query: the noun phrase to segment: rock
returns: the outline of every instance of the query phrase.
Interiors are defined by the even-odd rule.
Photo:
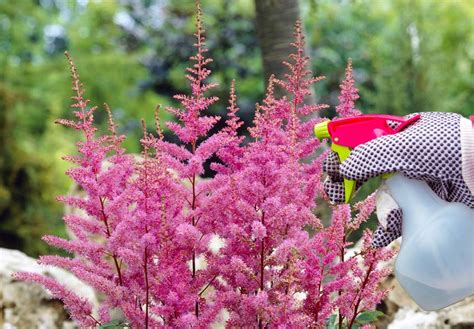
[[[459,329],[470,329],[474,328],[474,296],[471,296],[457,303],[438,311],[426,312],[418,308],[414,309],[406,307],[400,308],[395,314],[393,322],[388,325],[388,329],[403,329],[407,328],[420,329],[448,329],[452,328]]]
[[[437,315],[433,312],[418,312],[414,310],[409,308],[404,307],[399,309],[395,315],[393,322],[388,325],[388,329],[403,329],[407,328],[420,329],[429,329],[427,328],[435,329],[437,321]]]
[[[54,278],[82,297],[87,298],[97,309],[98,303],[96,295],[93,289],[85,284],[70,273],[64,270],[52,267],[39,266],[35,259],[31,258],[19,251],[0,248],[0,328],[7,329],[42,328],[40,329],[61,328],[67,329],[77,327],[70,319],[61,301],[52,297],[49,292],[40,285],[18,281],[12,278],[12,273],[24,271],[40,273]]]

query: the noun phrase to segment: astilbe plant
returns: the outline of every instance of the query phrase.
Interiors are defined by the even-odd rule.
[[[47,235],[44,239],[47,243],[70,252],[72,257],[42,256],[39,263],[65,268],[105,296],[97,312],[90,303],[50,278],[31,273],[16,273],[18,279],[40,283],[63,301],[72,318],[85,328],[111,322],[111,310],[121,310],[127,325],[136,328],[206,328],[217,321],[226,321],[226,327],[308,327],[320,328],[328,325],[352,327],[369,321],[360,319],[361,312],[373,310],[386,292],[378,286],[389,273],[378,264],[392,257],[392,251],[370,247],[370,231],[364,233],[362,250],[353,253],[346,237],[367,219],[374,207],[374,195],[355,206],[357,214],[351,217],[350,205],[332,206],[332,222],[325,228],[314,214],[316,207],[315,199],[324,195],[321,185],[322,161],[327,153],[315,156],[320,141],[312,137],[312,128],[320,119],[313,114],[328,105],[305,104],[305,97],[311,93],[312,84],[324,77],[314,77],[307,68],[309,59],[304,53],[304,42],[301,23],[296,22],[294,50],[286,64],[290,72],[282,79],[270,78],[265,99],[257,106],[250,141],[245,144],[237,131],[242,124],[239,117],[234,81],[231,86],[226,127],[209,137],[209,132],[221,118],[203,113],[218,99],[207,95],[215,85],[207,82],[211,72],[207,67],[211,60],[206,54],[201,8],[197,4],[196,54],[186,76],[190,84],[191,95],[175,95],[182,107],[165,109],[176,115],[177,122],[167,122],[167,126],[179,138],[179,144],[165,141],[157,118],[155,134],[148,133],[143,122],[142,155],[129,156],[121,146],[124,136],[118,136],[109,108],[109,134],[101,136],[93,124],[96,107],[89,107],[75,66],[68,54],[73,80],[74,120],[60,119],[58,123],[81,131],[85,137],[77,144],[78,154],[64,158],[76,165],[66,173],[85,191],[85,197],[67,196],[58,199],[81,211],[63,218],[73,237],[69,240]],[[338,111],[341,116],[357,114],[353,103],[358,96],[349,64],[343,84]],[[203,180],[204,165],[215,154],[221,161],[210,165],[216,173],[213,178]],[[286,91],[286,96],[278,98],[272,93],[276,83]],[[211,240],[223,242],[219,249],[211,248]],[[223,311],[228,312],[228,319],[222,319]]]

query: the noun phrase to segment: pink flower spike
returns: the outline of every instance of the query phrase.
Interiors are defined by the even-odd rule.
[[[359,98],[358,89],[354,85],[354,81],[352,73],[352,59],[349,59],[347,65],[345,73],[345,77],[344,81],[340,85],[340,95],[338,96],[339,104],[336,108],[336,112],[338,113],[340,117],[353,116],[359,115],[362,113],[354,107],[355,101]]]

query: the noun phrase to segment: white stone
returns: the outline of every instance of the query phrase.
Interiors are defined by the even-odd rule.
[[[5,329],[16,328],[20,329],[27,328],[39,328],[43,329],[52,328],[75,328],[74,324],[69,320],[61,302],[53,298],[49,292],[40,285],[18,281],[13,278],[12,274],[16,272],[32,272],[42,274],[53,278],[76,293],[76,294],[89,300],[96,309],[98,305],[97,297],[93,289],[65,270],[49,266],[48,267],[37,264],[36,260],[24,254],[20,251],[0,248],[0,310],[4,310],[2,315],[0,311],[0,328]]]
[[[408,308],[401,308],[395,315],[394,321],[388,325],[388,329],[404,329],[408,328],[417,329],[436,329],[438,321],[438,315],[434,312],[418,312],[412,309]]]

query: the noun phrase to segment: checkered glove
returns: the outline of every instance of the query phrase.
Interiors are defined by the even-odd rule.
[[[421,113],[421,117],[418,121],[399,133],[392,135],[383,136],[356,147],[348,158],[341,164],[336,153],[330,153],[325,162],[323,168],[328,175],[324,184],[324,189],[333,203],[344,203],[344,191],[343,178],[357,181],[356,188],[358,188],[368,179],[385,173],[400,172],[410,178],[425,181],[440,198],[450,202],[461,202],[474,209],[474,195],[469,189],[462,174],[462,164],[460,123],[462,116],[452,113],[433,112],[435,113]],[[388,188],[382,186],[377,193],[377,214],[379,225],[374,234],[373,245],[377,247],[385,246],[401,235],[401,228],[403,217],[402,211],[390,194]],[[396,126],[394,122],[389,124]]]

